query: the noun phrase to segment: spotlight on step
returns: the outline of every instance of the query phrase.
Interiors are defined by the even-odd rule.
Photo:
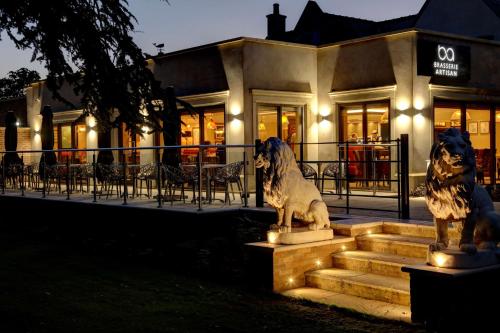
[[[292,285],[294,282],[294,280],[291,276],[288,280],[289,285]]]
[[[346,250],[346,246],[344,245],[342,245],[341,249],[342,247],[342,251],[345,251]]]
[[[321,267],[321,260],[317,259],[315,262],[315,263],[317,267]]]
[[[367,232],[368,235],[371,235],[372,233],[371,229],[370,231],[369,229]]]

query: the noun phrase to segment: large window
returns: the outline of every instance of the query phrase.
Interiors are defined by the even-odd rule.
[[[260,140],[264,141],[270,137],[278,137],[289,145],[295,153],[296,158],[299,158],[300,152],[300,145],[302,138],[302,121],[303,107],[299,106],[287,106],[265,105],[258,105],[258,136]]]
[[[451,127],[457,128],[463,132],[468,131],[470,135],[471,142],[476,156],[477,182],[483,184],[491,184],[497,176],[498,170],[500,163],[499,157],[495,152],[500,142],[497,122],[500,122],[500,117],[498,117],[495,108],[490,105],[447,101],[438,100],[434,102],[434,140],[437,141],[438,134]]]
[[[389,102],[378,102],[374,103],[365,103],[346,105],[340,106],[340,129],[339,129],[341,141],[345,141],[361,143],[388,141],[390,140],[390,130],[389,107]]]
[[[57,149],[87,149],[87,142],[86,138],[87,132],[86,125],[82,123],[62,123],[54,126],[54,133],[55,143],[54,147]],[[87,153],[83,151],[84,152],[62,152],[58,154],[58,156],[60,163],[65,163],[69,157],[71,163],[82,164],[87,162]]]
[[[130,131],[126,129],[126,127],[123,123],[120,129],[121,133],[119,140],[120,147],[127,148],[131,148],[140,147],[140,135],[138,134],[133,135]],[[140,150],[129,149],[122,152],[120,156],[125,156],[127,163],[133,165],[140,164]]]
[[[224,106],[217,106],[219,107],[201,108],[197,109],[199,114],[192,115],[184,112],[181,115],[181,139],[180,141],[182,146],[199,145],[225,145],[225,111]],[[226,163],[226,153],[225,148],[218,148],[214,147],[203,150],[203,162],[222,164]],[[195,163],[198,155],[198,148],[181,148],[181,161],[188,164]],[[163,142],[163,137],[160,141]]]

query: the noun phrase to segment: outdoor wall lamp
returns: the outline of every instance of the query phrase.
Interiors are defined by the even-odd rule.
[[[36,130],[34,130],[34,134],[36,135],[40,135],[41,133],[42,132],[38,129]]]

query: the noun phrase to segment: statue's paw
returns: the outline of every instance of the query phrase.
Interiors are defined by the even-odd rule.
[[[497,246],[495,242],[487,241],[482,241],[478,246],[479,249],[486,250],[494,250],[498,247]]]
[[[280,226],[279,228],[279,232],[282,233],[287,233],[291,232],[291,227],[285,226]]]
[[[317,224],[313,223],[312,223],[308,225],[308,229],[312,231],[315,231],[319,229]]]
[[[437,242],[429,245],[429,250],[432,252],[445,250],[448,246],[444,243],[440,242]]]
[[[278,231],[280,228],[281,227],[277,225],[279,224],[273,224],[271,225],[270,226],[270,230],[273,231]]]
[[[460,251],[470,254],[475,254],[477,251],[477,249],[475,245],[471,243],[464,243],[460,245]]]

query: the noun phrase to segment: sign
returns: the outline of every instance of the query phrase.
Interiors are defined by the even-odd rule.
[[[418,75],[431,76],[431,82],[448,81],[453,81],[466,82],[470,80],[470,69],[471,57],[470,46],[453,45],[446,42],[431,41],[419,39],[417,45],[417,68]]]

